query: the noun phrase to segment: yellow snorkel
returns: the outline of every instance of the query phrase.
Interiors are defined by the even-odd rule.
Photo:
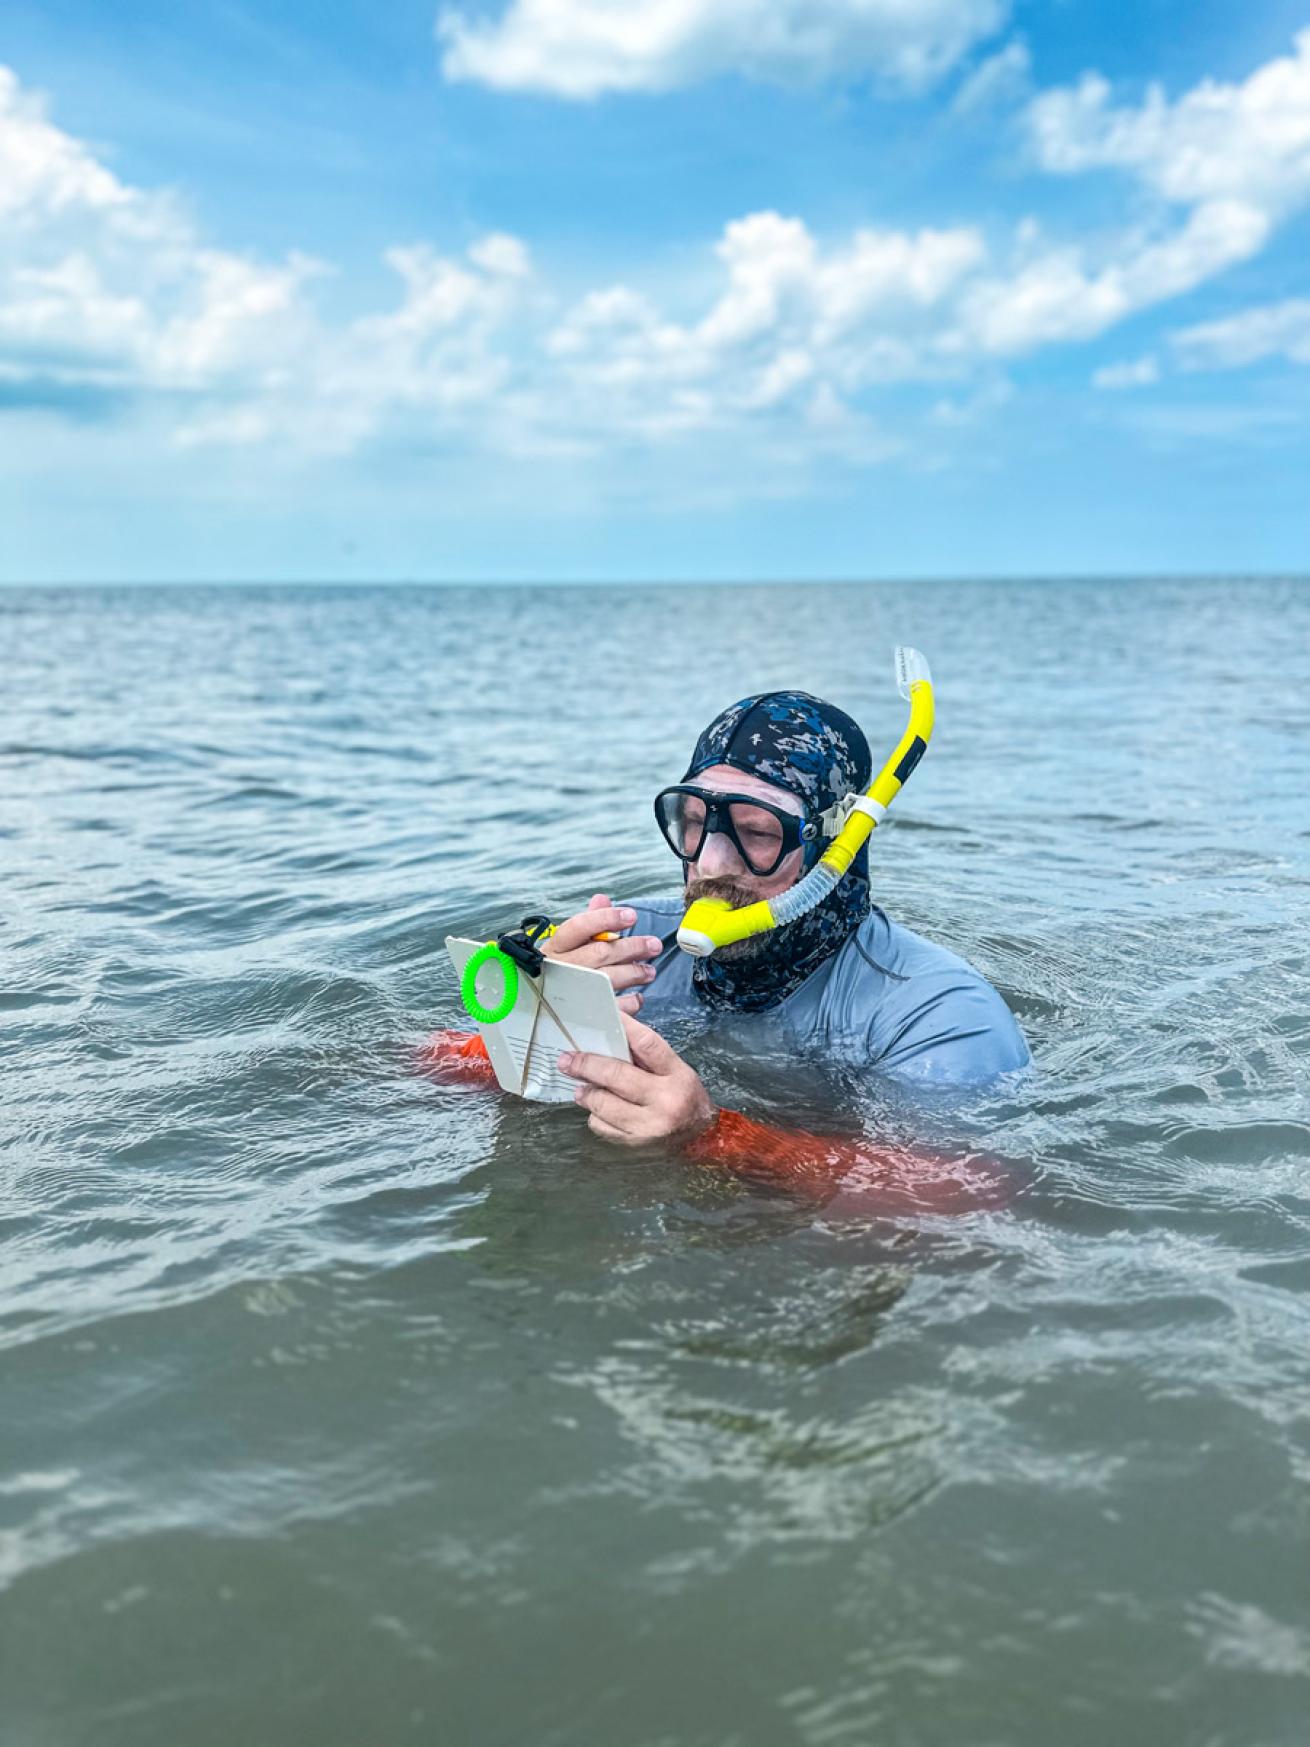
[[[934,727],[934,695],[930,671],[924,656],[910,647],[898,647],[894,655],[898,691],[910,704],[909,722],[895,750],[865,794],[848,797],[844,818],[831,845],[811,871],[793,887],[777,897],[735,909],[722,899],[699,899],[687,910],[676,936],[681,949],[700,958],[722,947],[796,920],[820,903],[837,885],[925,753]]]

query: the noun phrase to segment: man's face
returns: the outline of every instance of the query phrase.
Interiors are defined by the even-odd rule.
[[[726,899],[735,908],[777,896],[795,884],[803,870],[804,848],[793,849],[770,875],[756,876],[745,864],[734,843],[725,833],[708,834],[696,861],[687,866],[685,892],[687,903],[703,897]],[[711,791],[757,797],[800,818],[804,810],[799,798],[757,776],[720,764],[697,773],[693,780],[697,786]],[[766,936],[758,936],[718,949],[719,958],[747,958],[759,949]]]

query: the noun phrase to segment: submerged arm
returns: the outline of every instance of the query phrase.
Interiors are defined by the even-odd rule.
[[[1007,1196],[1006,1182],[995,1165],[985,1160],[875,1142],[865,1137],[823,1136],[761,1122],[735,1111],[687,1100],[675,1087],[673,1095],[690,1119],[686,1129],[645,1133],[671,1121],[651,1099],[668,1098],[669,1058],[691,1073],[670,1048],[666,1058],[640,1036],[634,1040],[642,1054],[633,1066],[594,1056],[570,1057],[570,1072],[579,1078],[578,1102],[590,1111],[590,1127],[605,1138],[634,1146],[660,1140],[673,1143],[689,1162],[829,1202],[838,1192],[850,1208],[884,1212],[956,1212],[1000,1204]],[[424,1048],[424,1064],[444,1080],[490,1087],[496,1081],[483,1041],[477,1033],[438,1032]],[[653,1065],[663,1063],[663,1075]]]
[[[727,1169],[747,1179],[766,1181],[828,1202],[838,1192],[851,1208],[883,1212],[960,1212],[1000,1204],[1009,1197],[1005,1180],[994,1163],[968,1155],[956,1157],[930,1150],[877,1142],[863,1136],[825,1136],[759,1122],[735,1111],[719,1109],[710,1127],[682,1147],[683,1155],[695,1163]]]
[[[423,1068],[444,1082],[491,1085],[497,1082],[482,1035],[454,1030],[442,1030],[434,1034],[423,1047],[419,1058]]]

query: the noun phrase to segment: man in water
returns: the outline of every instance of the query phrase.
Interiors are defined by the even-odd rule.
[[[602,894],[561,925],[544,950],[561,961],[605,970],[619,996],[632,1057],[630,1065],[588,1054],[561,1056],[596,1135],[623,1146],[676,1140],[694,1152],[759,1152],[773,1132],[715,1107],[695,1071],[658,1032],[665,1019],[692,1013],[744,1016],[769,1040],[790,1051],[819,1049],[830,1059],[936,1088],[979,1086],[1029,1063],[1027,1044],[1003,999],[965,960],[894,923],[871,902],[867,848],[860,851],[846,876],[813,911],[791,923],[694,960],[675,946],[676,930],[688,904],[697,897],[722,897],[737,906],[776,896],[793,885],[817,862],[836,830],[841,801],[866,789],[872,778],[871,754],[861,729],[845,712],[804,692],[781,691],[743,699],[721,712],[700,736],[682,782],[662,792],[655,804],[660,829],[683,866],[684,891],[668,898],[615,906]]]

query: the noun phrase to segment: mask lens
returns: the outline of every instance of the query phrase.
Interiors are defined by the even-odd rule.
[[[667,841],[681,859],[693,860],[699,855],[705,835],[706,809],[704,801],[697,796],[678,793],[667,793],[659,796],[657,803],[659,822]]]
[[[784,838],[782,822],[766,809],[735,801],[728,809],[736,838],[748,867],[759,876],[773,871],[782,858]]]

